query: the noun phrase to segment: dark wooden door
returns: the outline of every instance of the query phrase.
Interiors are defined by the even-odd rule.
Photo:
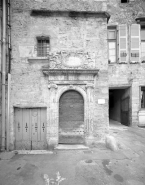
[[[126,98],[121,100],[121,123],[124,125],[129,126],[129,97]]]
[[[75,144],[84,143],[84,101],[82,95],[76,91],[71,90],[66,92],[61,96],[59,104],[59,143],[71,144]]]
[[[16,136],[15,145],[15,149],[19,150],[23,149],[28,150],[36,150],[47,149],[46,136],[46,109],[44,108],[31,108],[33,109],[27,108],[15,108],[15,130]]]

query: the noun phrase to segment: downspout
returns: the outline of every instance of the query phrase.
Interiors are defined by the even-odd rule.
[[[4,151],[5,151],[5,143],[6,145],[5,141],[6,137],[5,136],[6,119],[6,115],[5,113],[6,107],[5,102],[6,104],[6,94],[5,96],[6,88],[6,0],[2,0],[2,143],[1,150]]]
[[[6,148],[8,152],[9,150],[9,144],[10,140],[9,142],[10,134],[10,97],[11,81],[11,73],[10,75],[11,71],[11,31],[10,16],[10,0],[8,0],[7,3],[7,36],[8,40],[7,38],[8,46],[8,80],[7,95],[7,113],[6,128]]]

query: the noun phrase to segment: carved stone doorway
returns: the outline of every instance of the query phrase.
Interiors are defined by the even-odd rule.
[[[59,103],[59,143],[64,144],[80,144],[84,143],[84,100],[81,94],[78,92],[74,90],[71,90],[64,92],[60,98]]]

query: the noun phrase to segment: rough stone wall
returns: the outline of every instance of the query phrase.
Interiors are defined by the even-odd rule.
[[[62,1],[58,0],[31,0],[33,1],[28,0],[24,1],[25,0],[14,0],[12,4],[13,9],[18,9],[23,11],[27,11],[33,9],[39,9],[56,10],[66,10],[83,11],[106,11],[107,6],[106,5],[107,0],[60,0]]]
[[[140,109],[140,105],[139,88],[141,85],[145,85],[145,63],[131,64],[130,65],[129,60],[127,64],[110,64],[108,69],[109,79],[109,86],[115,86],[113,87],[123,86],[131,86],[131,105],[132,109],[131,114],[131,124],[134,126],[138,125],[138,113]],[[107,11],[110,13],[111,17],[108,25],[114,25],[125,24],[130,25],[136,23],[135,18],[139,17],[140,16],[145,16],[145,1],[141,0],[134,0],[133,2],[127,3],[120,3],[120,0],[110,0],[108,1],[107,2]]]
[[[44,64],[48,64],[48,61],[41,60],[37,60],[35,55],[36,37],[39,36],[50,36],[50,57],[49,55],[50,68],[60,68],[64,67],[59,63],[59,59],[65,55],[79,56],[87,62],[83,65],[83,69],[100,69],[98,76],[94,79],[94,115],[93,117],[94,121],[92,126],[93,132],[93,136],[100,140],[104,135],[108,128],[108,72],[107,49],[107,19],[100,17],[92,17],[86,18],[84,17],[74,18],[58,16],[48,17],[36,16],[30,16],[31,9],[44,9],[42,8],[53,10],[68,10],[95,11],[101,11],[106,9],[106,1],[76,1],[78,0],[72,1],[69,0],[65,1],[44,1],[40,0],[36,1],[32,1],[14,0],[12,3],[12,14],[11,18],[12,30],[12,69],[11,73],[12,77],[11,87],[10,114],[11,115],[10,122],[10,140],[11,146],[9,147],[13,150],[15,137],[14,128],[14,107],[50,107],[49,102],[49,92],[48,87],[49,81],[47,76],[42,73],[41,68]],[[105,104],[98,104],[98,98],[105,99]],[[54,136],[56,131],[53,126],[50,133]],[[48,127],[49,125],[49,119],[50,115],[47,115],[48,119]]]

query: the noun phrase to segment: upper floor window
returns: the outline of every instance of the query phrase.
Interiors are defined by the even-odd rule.
[[[47,57],[49,53],[50,47],[50,41],[48,37],[38,37],[37,40],[37,56],[40,57]]]
[[[141,28],[141,61],[143,62],[144,61],[145,63],[145,25],[142,25]]]
[[[141,108],[145,108],[145,86],[143,87],[141,87]]]
[[[121,0],[121,3],[128,3],[130,1],[128,0]]]
[[[135,0],[121,0],[121,3],[128,3],[133,1]]]
[[[116,35],[116,27],[108,27],[108,57],[109,63],[115,63],[116,61],[116,57],[117,59],[116,54],[116,50],[117,52],[116,45],[117,47],[116,40],[117,36]]]
[[[145,60],[145,28],[143,25],[140,31],[140,25],[138,24],[127,25],[125,24],[121,24],[116,27],[108,26],[108,57],[109,63],[116,63],[114,62],[123,63],[128,63],[128,62],[132,63],[136,63],[140,62],[141,57],[142,59],[141,61]]]

